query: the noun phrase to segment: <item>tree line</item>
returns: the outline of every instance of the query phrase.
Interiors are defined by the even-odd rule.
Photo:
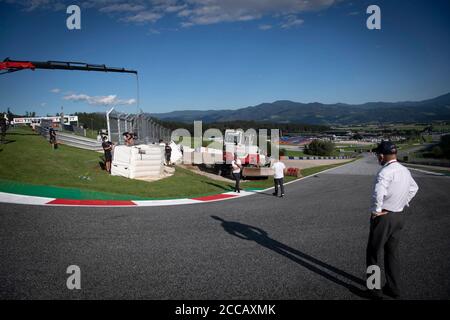
[[[79,125],[86,129],[96,130],[97,131],[101,129],[106,129],[107,127],[106,113],[92,113],[80,112],[76,112],[74,115],[78,116],[78,119]]]
[[[317,125],[297,123],[283,123],[269,122],[247,121],[234,121],[230,122],[220,122],[202,123],[203,130],[214,128],[218,129],[223,132],[227,129],[238,129],[247,130],[252,128],[257,130],[260,129],[279,129],[281,135],[287,135],[301,133],[317,133],[329,130],[330,127],[322,125]],[[160,123],[167,128],[174,130],[180,128],[187,129],[193,135],[194,125],[191,123],[159,120]]]
[[[202,124],[203,130],[214,128],[224,131],[227,129],[240,129],[247,130],[252,128],[255,129],[279,129],[283,135],[302,133],[317,133],[329,130],[330,127],[323,125],[318,125],[299,123],[283,123],[269,122],[247,121],[233,121],[231,122],[217,122],[207,123],[205,122]],[[106,114],[102,112],[94,112],[90,113],[84,112],[75,112],[74,115],[78,116],[79,124],[83,126],[84,128],[98,130],[107,128]],[[156,118],[151,118],[157,123],[171,130],[182,128],[187,129],[192,135],[194,130],[194,125],[191,123],[172,121],[166,121]],[[31,111],[26,111],[25,114],[15,114],[8,109],[6,113],[11,121],[15,117],[35,117],[37,112]]]

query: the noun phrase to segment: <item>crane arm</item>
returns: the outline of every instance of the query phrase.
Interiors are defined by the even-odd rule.
[[[0,63],[0,74],[2,74],[14,72],[27,69],[33,70],[38,69],[68,70],[90,71],[109,72],[126,73],[130,73],[137,74],[137,71],[120,68],[108,67],[105,65],[90,64],[79,62],[53,61],[39,62],[41,61],[19,61],[11,60],[8,58],[1,62]]]

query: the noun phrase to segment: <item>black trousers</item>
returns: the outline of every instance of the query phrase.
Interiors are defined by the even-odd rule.
[[[235,191],[240,191],[240,184],[241,174],[239,173],[232,173],[235,180]]]
[[[382,250],[384,250],[384,266],[386,278],[386,285],[396,294],[400,295],[400,276],[401,272],[400,263],[399,251],[400,235],[404,225],[404,213],[396,213],[390,212],[386,214],[375,218],[371,218],[370,225],[370,231],[366,254],[366,263],[367,267],[371,265],[378,265],[379,258]]]
[[[280,186],[282,196],[283,194],[284,196],[284,178],[280,178],[278,179],[274,179],[275,192],[273,193],[278,194],[278,186]]]

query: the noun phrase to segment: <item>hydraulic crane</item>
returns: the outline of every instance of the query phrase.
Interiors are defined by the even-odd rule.
[[[22,61],[12,60],[7,58],[2,62],[0,62],[0,75],[4,75],[10,73],[23,70],[47,69],[48,70],[67,70],[90,71],[104,72],[125,73],[130,73],[136,75],[137,85],[137,107],[139,111],[139,85],[138,72],[134,70],[130,70],[122,68],[109,67],[105,65],[83,63],[83,62],[54,61]],[[133,131],[135,126],[133,123]]]
[[[128,73],[137,74],[138,71],[121,68],[107,67],[106,65],[90,64],[79,62],[55,61],[21,61],[11,60],[7,58],[2,62],[0,62],[0,75],[1,75],[27,69],[32,70],[39,69],[62,70],[94,71],[105,72]]]

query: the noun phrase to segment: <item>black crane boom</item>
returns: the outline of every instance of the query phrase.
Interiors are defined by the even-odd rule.
[[[13,72],[28,69],[34,70],[37,69],[62,70],[69,70],[90,71],[105,72],[128,73],[137,74],[138,72],[134,70],[130,70],[122,68],[109,67],[105,65],[83,63],[83,62],[52,61],[47,61],[43,62],[39,61],[19,61],[11,60],[8,58],[1,62],[0,63],[0,74]]]

